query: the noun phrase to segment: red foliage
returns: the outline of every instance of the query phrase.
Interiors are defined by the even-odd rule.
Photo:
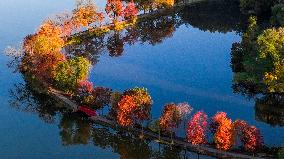
[[[93,83],[89,81],[85,80],[81,81],[79,81],[78,84],[78,88],[77,88],[79,93],[90,93],[91,94],[94,90]]]
[[[195,145],[206,143],[206,138],[207,122],[208,118],[206,114],[202,111],[200,111],[193,115],[193,116],[189,122],[188,123],[187,134],[187,138],[188,142],[189,142]]]
[[[262,148],[263,146],[263,138],[260,133],[259,129],[258,129],[254,126],[252,126],[248,125],[245,121],[241,120],[236,120],[234,123],[237,134],[240,138],[246,151],[255,151]]]
[[[172,103],[170,104],[166,104],[164,107],[163,113],[160,119],[160,123],[159,123],[162,130],[169,131],[174,128],[177,127],[181,119],[181,117],[179,115],[178,108],[177,110],[177,105],[176,105]]]
[[[137,15],[138,11],[133,1],[131,2],[129,2],[125,8],[123,12],[124,12],[124,18],[125,20],[129,20],[134,19]]]

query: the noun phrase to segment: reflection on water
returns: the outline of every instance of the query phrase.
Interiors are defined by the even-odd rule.
[[[284,97],[283,95],[275,94],[270,94],[272,95],[267,95],[259,99],[256,99],[255,108],[256,119],[269,124],[273,126],[284,126]]]
[[[30,112],[38,115],[40,119],[46,122],[57,124],[55,117],[59,121],[58,125],[61,142],[63,146],[87,145],[92,144],[96,147],[99,147],[103,149],[111,149],[113,153],[119,154],[121,159],[147,159],[151,158],[164,159],[176,159],[199,158],[207,159],[212,158],[186,151],[180,147],[172,147],[164,145],[161,145],[148,139],[141,140],[138,133],[128,133],[127,131],[103,126],[98,124],[91,123],[85,115],[78,113],[72,113],[64,108],[58,102],[51,99],[46,100],[46,94],[39,93],[31,88],[29,80],[26,84],[19,84],[15,86],[15,88],[10,91],[10,102],[12,107],[20,111]]]
[[[132,45],[136,43],[155,45],[163,42],[166,39],[172,37],[176,29],[183,25],[190,25],[204,31],[225,33],[233,31],[241,32],[245,29],[247,17],[241,14],[238,7],[238,2],[234,0],[224,1],[201,2],[196,5],[192,5],[183,7],[174,12],[170,10],[166,11],[162,15],[158,14],[138,21],[138,22],[135,26],[126,28],[125,30],[119,31],[114,31],[98,36],[84,36],[78,37],[81,42],[70,45],[65,48],[66,53],[71,56],[76,56],[80,55],[86,57],[95,65],[98,61],[99,55],[106,51],[108,52],[110,57],[117,57],[123,55],[125,44]],[[137,3],[143,3],[138,1]]]
[[[35,90],[34,88],[36,88],[34,84],[32,86],[30,82],[26,80],[25,83],[20,83],[15,85],[14,89],[10,90],[10,98],[9,103],[10,101],[10,106],[20,111],[32,113],[36,114],[40,117],[39,118],[48,123],[54,123],[56,118],[58,114],[58,112],[63,112],[64,110],[61,105],[57,102],[56,102],[51,98],[46,98],[46,95],[44,94],[39,93],[39,90]]]
[[[115,31],[95,37],[85,37],[80,39],[80,43],[70,45],[65,48],[66,53],[70,56],[82,56],[86,57],[91,61],[95,67],[102,55],[106,55],[112,57],[122,57],[130,53],[126,51],[128,46],[137,44],[154,46],[161,45],[168,39],[173,38],[178,39],[173,35],[181,27],[188,26],[188,30],[194,27],[207,33],[228,33],[232,31],[240,33],[245,30],[246,22],[246,17],[240,14],[237,1],[231,1],[222,0],[218,1],[202,2],[201,3],[185,7],[175,12],[169,12],[161,16],[154,16],[150,19],[139,21],[135,27],[130,27],[121,31]],[[124,158],[191,158],[197,158],[196,154],[186,152],[186,157],[182,148],[173,148],[159,145],[148,140],[141,140],[127,133],[90,123],[84,118],[77,114],[73,114],[62,108],[55,102],[34,90],[35,87],[30,85],[29,79],[25,83],[16,85],[10,93],[10,105],[18,110],[30,112],[36,114],[45,122],[58,124],[59,128],[59,134],[62,146],[91,145],[104,149],[108,149]],[[155,98],[155,102],[167,102],[174,97],[178,98],[177,102],[181,102],[186,98],[172,90],[176,88],[190,92],[190,96],[194,97],[194,93],[200,94],[201,98],[197,98],[190,101],[196,100],[194,104],[202,106],[202,109],[207,109],[208,113],[214,113],[219,110],[226,109],[235,118],[244,117],[241,112],[253,112],[250,108],[238,105],[231,105],[227,103],[204,98],[208,94],[215,97],[219,92],[215,94],[210,94],[210,85],[215,81],[219,81],[214,83],[223,91],[226,86],[226,79],[211,73],[209,67],[216,65],[223,62],[221,58],[227,58],[224,56],[214,62],[215,56],[205,51],[207,54],[203,56],[197,56],[193,53],[199,54],[201,51],[194,50],[196,43],[191,44],[186,41],[181,45],[191,45],[185,48],[191,51],[188,57],[193,59],[191,62],[174,59],[173,61],[183,66],[184,71],[180,71],[174,64],[172,65],[173,71],[169,69],[165,76],[176,75],[173,79],[180,83],[169,82],[161,76],[157,80],[149,78],[151,74],[145,78],[149,81],[157,81],[170,88],[170,93],[161,91],[162,96]],[[283,108],[277,107],[283,103],[279,98],[265,96],[256,98],[252,88],[241,86],[234,86],[234,92],[242,92],[245,96],[249,95],[255,99],[255,112],[256,120],[260,121],[276,126],[283,126]],[[282,132],[269,127],[261,125],[264,130],[268,130],[264,137],[272,143],[280,141],[269,140],[275,138],[270,132]],[[147,1],[141,0],[144,6],[140,6],[142,11],[148,12]],[[200,93],[198,89],[189,89],[193,85],[205,87],[204,91]],[[225,49],[219,46],[207,46],[213,50],[224,51]],[[199,41],[197,49],[203,51],[207,45],[202,45],[203,41]],[[183,55],[176,53],[181,51],[188,52],[179,49],[171,48],[171,54]],[[221,73],[222,76],[230,76],[231,71],[227,72],[223,70],[226,74]],[[192,75],[192,81],[187,79],[186,73]],[[246,116],[250,124],[256,121]],[[178,38],[184,37],[183,32],[180,32]],[[191,67],[195,67],[193,72],[187,67]],[[150,72],[141,70],[141,74]],[[165,70],[170,63],[165,63]],[[204,58],[209,55],[210,61]],[[200,32],[194,38],[198,39]],[[137,68],[137,73],[140,69],[136,66],[132,68]],[[202,75],[202,79],[195,75]],[[221,94],[219,98],[226,98]],[[155,108],[158,115],[159,108]],[[126,66],[134,66],[129,64],[125,63]],[[178,75],[179,70],[183,75]],[[211,107],[216,104],[219,107]],[[162,56],[160,60],[165,60]],[[245,103],[245,100],[239,99],[240,100]],[[155,65],[162,64],[157,62]],[[166,51],[160,47],[157,48]],[[112,82],[117,79],[111,79]],[[156,68],[151,68],[155,71]],[[152,90],[157,89],[153,87]]]

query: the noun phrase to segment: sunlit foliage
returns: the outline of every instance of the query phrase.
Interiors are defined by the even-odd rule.
[[[123,126],[127,126],[132,125],[138,121],[142,121],[150,119],[150,115],[152,103],[152,100],[149,94],[146,89],[142,88],[134,87],[136,88],[130,89],[125,91],[121,100],[118,104],[118,115],[119,123]]]
[[[134,111],[137,106],[135,102],[133,97],[128,95],[124,95],[126,96],[123,96],[118,104],[118,109],[117,122],[122,126],[129,126],[133,125],[135,121],[133,120],[134,116]]]
[[[104,19],[104,17],[103,13],[98,12],[97,9],[97,8],[93,1],[89,0],[79,0],[81,1],[77,1],[77,7],[74,11],[73,9],[73,17],[72,19],[74,24],[77,28],[84,27],[88,27],[93,23],[97,23],[100,25]]]
[[[257,39],[257,42],[259,50],[259,54],[260,58],[271,62],[273,66],[271,72],[265,72],[264,79],[265,84],[268,85],[268,88],[270,92],[284,92],[284,59],[284,51],[283,53],[284,45],[284,28],[280,28],[278,29],[268,29],[263,32]]]
[[[122,19],[123,17],[123,5],[122,0],[107,0],[107,3],[105,9],[106,13],[108,14],[110,18],[113,22],[114,23],[115,23]]]
[[[234,125],[231,119],[228,118],[224,112],[219,112],[212,118],[213,122],[213,131],[215,131],[214,137],[214,141],[218,149],[227,150],[231,149],[234,143]]]
[[[236,132],[238,135],[245,149],[245,150],[250,151],[255,151],[260,150],[263,146],[263,139],[260,133],[259,129],[258,129],[254,126],[252,126],[248,125],[245,121],[241,120],[236,120],[234,123]]]
[[[67,60],[63,62],[60,62],[55,70],[55,78],[56,86],[61,89],[65,91],[74,91],[76,88],[78,82],[82,80],[86,80],[88,76],[90,66],[90,62],[86,59],[81,57],[76,57]]]
[[[125,8],[123,12],[124,12],[124,19],[127,20],[133,20],[137,18],[137,15],[138,11],[134,3],[135,2],[129,2]]]
[[[188,125],[186,133],[187,141],[194,145],[196,145],[203,144],[207,142],[206,137],[206,133],[208,126],[207,122],[208,118],[206,114],[202,111],[198,111],[200,112],[195,113],[188,123]]]
[[[172,131],[173,128],[177,127],[181,120],[181,117],[176,104],[172,103],[164,105],[164,109],[162,115],[160,118],[160,128],[165,131]]]
[[[173,7],[174,5],[174,0],[154,0],[154,2],[158,8],[163,7],[170,8],[168,7]]]

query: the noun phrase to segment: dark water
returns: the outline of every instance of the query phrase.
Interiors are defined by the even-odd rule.
[[[154,117],[158,117],[164,104],[168,102],[189,102],[196,110],[203,110],[211,116],[218,111],[225,111],[233,119],[241,118],[260,128],[267,145],[278,146],[284,144],[283,113],[271,119],[262,108],[255,110],[255,100],[249,100],[244,96],[233,93],[232,84],[233,73],[230,64],[231,58],[230,51],[232,43],[240,40],[239,32],[243,32],[245,18],[238,13],[238,9],[236,5],[215,2],[198,4],[185,9],[175,14],[157,18],[139,23],[138,27],[133,29],[109,34],[102,38],[87,39],[82,45],[74,46],[68,49],[78,52],[93,53],[89,57],[93,60],[94,66],[91,72],[91,80],[94,84],[109,87],[115,90],[123,90],[137,86],[147,88],[154,101],[152,113]],[[21,75],[8,68],[7,63],[11,60],[3,54],[0,54],[0,99],[1,103],[0,112],[0,152],[1,158],[125,158],[183,158],[183,152],[180,148],[172,150],[168,147],[161,147],[160,152],[157,144],[150,141],[143,141],[117,133],[113,130],[89,123],[83,119],[70,114],[65,110],[54,106],[54,102],[45,97],[39,95],[32,91]],[[25,1],[15,0],[1,0],[0,5],[0,40],[0,51],[4,50],[9,45],[18,45],[27,34],[34,32],[36,28],[47,15],[73,9],[74,5],[74,0],[53,1],[49,0],[29,0]],[[196,154],[186,153],[196,159]],[[104,42],[102,46],[98,47],[97,42]],[[105,2],[98,2],[98,6],[103,6]],[[275,112],[283,112],[283,109]]]

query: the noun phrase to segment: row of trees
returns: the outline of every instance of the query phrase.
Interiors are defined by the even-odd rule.
[[[232,121],[225,112],[217,112],[212,118],[210,122],[207,115],[204,111],[199,111],[192,116],[189,121],[188,118],[193,109],[189,104],[185,103],[173,104],[175,103],[165,104],[161,117],[156,121],[152,121],[153,125],[148,128],[151,130],[166,135],[170,134],[172,138],[174,131],[178,130],[180,123],[188,121],[186,131],[186,137],[188,142],[195,145],[207,144],[209,142],[208,137],[212,135],[208,134],[213,133],[213,142],[219,150],[230,150],[235,145],[241,142],[246,151],[251,151],[253,152],[261,149],[263,145],[263,139],[258,129],[254,126],[252,126],[242,120]],[[136,87],[136,88],[126,90],[122,93],[116,92],[111,93],[111,90],[103,96],[101,97],[104,102],[104,106],[110,105],[111,106],[109,114],[117,123],[123,127],[133,127],[138,126],[143,128],[143,122],[151,119],[151,109],[153,101],[152,101],[151,97],[145,88],[140,88]],[[85,86],[78,91],[87,92],[96,92],[91,83],[81,83]],[[96,105],[93,101],[90,105]],[[143,134],[143,129],[142,130],[142,136]],[[84,96],[88,97],[89,95]]]

